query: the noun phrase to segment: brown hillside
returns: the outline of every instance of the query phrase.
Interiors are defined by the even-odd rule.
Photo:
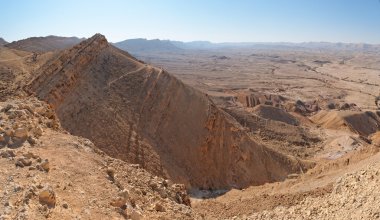
[[[15,41],[6,45],[6,47],[14,49],[22,50],[32,52],[37,52],[41,53],[51,51],[60,50],[64,49],[69,48],[77,44],[83,40],[76,37],[64,37],[52,36],[49,36],[45,37],[33,37],[17,41]]]
[[[153,173],[169,177],[176,181],[182,182],[194,187],[215,188],[241,187],[253,184],[259,184],[283,179],[290,173],[299,172],[303,165],[297,160],[257,144],[248,136],[234,119],[214,105],[207,96],[183,83],[163,70],[145,64],[109,44],[103,35],[98,34],[62,53],[42,67],[36,74],[36,78],[27,86],[27,90],[35,93],[38,97],[47,101],[55,108],[63,127],[74,134],[86,137],[110,155],[134,163],[138,163]]]
[[[253,112],[259,116],[266,119],[269,119],[286,123],[292,125],[299,125],[299,123],[297,119],[292,115],[286,112],[285,110],[271,106],[267,105],[260,105],[262,104],[259,105],[254,107]]]
[[[20,96],[25,92],[21,89],[27,82],[30,77],[30,73],[35,69],[37,69],[55,54],[51,52],[39,55],[26,51],[18,50],[5,47],[0,47],[0,101],[5,101],[10,98],[16,96]]]
[[[347,128],[352,131],[364,136],[368,136],[374,133],[379,129],[380,125],[380,118],[376,113],[368,111],[366,112],[344,111],[321,111],[317,114],[310,118],[315,123],[321,125],[326,128],[338,129],[343,128]]]

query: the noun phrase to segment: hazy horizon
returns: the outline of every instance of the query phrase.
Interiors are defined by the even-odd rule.
[[[9,42],[15,41],[27,38],[52,35],[63,36],[89,37],[96,33],[104,34],[110,42],[117,42],[129,39],[142,38],[181,41],[187,42],[196,41],[209,41],[215,43],[301,43],[316,42],[380,44],[380,0],[354,1],[356,0],[282,1],[271,0],[265,1],[252,0],[220,1],[215,0],[203,1],[199,0],[187,1],[163,0],[159,1],[145,0],[133,1],[109,0],[106,4],[99,0],[91,1],[87,0],[81,1],[68,0],[63,2],[38,0],[34,1],[12,0],[0,0],[0,4],[5,10],[0,15],[0,36]]]
[[[318,43],[322,43],[341,44],[339,43],[346,44],[363,44],[376,45],[380,45],[380,43],[376,43],[356,42],[343,42],[321,41],[306,41],[301,42],[279,41],[266,41],[268,42],[262,41],[254,41],[248,42],[238,41],[232,42],[234,41],[226,42],[214,42],[206,39],[204,40],[201,39],[199,40],[184,41],[173,39],[168,39],[150,38],[152,39],[142,37],[130,38],[118,41],[111,41],[106,37],[108,36],[104,35],[110,43],[117,43],[128,40],[132,40],[141,39],[151,41],[151,40],[170,41],[177,41],[186,43],[199,42],[208,42],[214,44],[297,44]],[[84,37],[72,36],[55,35],[51,34],[42,36],[30,36],[25,38],[13,40],[14,41],[10,41],[1,36],[0,37],[1,38],[2,38],[9,43],[34,37],[47,37],[51,36],[60,37],[64,37],[71,38],[69,37],[85,38],[89,38],[96,34],[95,32],[93,35],[88,36]],[[101,34],[103,33],[98,33]]]

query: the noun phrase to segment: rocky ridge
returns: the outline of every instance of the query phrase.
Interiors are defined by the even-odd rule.
[[[91,38],[59,54],[44,65],[33,75],[37,75],[25,89],[51,104],[56,111],[63,127],[73,134],[88,138],[109,155],[133,163],[138,163],[143,167],[153,173],[185,184],[189,187],[214,188],[242,187],[253,184],[260,184],[284,179],[289,174],[306,170],[309,165],[293,157],[289,157],[258,144],[249,137],[236,120],[219,108],[204,94],[186,85],[165,71],[151,66],[139,61],[127,53],[109,45],[104,36],[97,34]]]
[[[55,51],[65,49],[73,46],[77,44],[83,40],[76,37],[64,37],[52,36],[49,36],[45,37],[34,37],[16,41],[6,44],[6,47],[14,49],[26,51],[39,53],[43,53],[51,51]]]

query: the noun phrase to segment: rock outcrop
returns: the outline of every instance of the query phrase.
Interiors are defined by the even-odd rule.
[[[287,100],[285,97],[279,95],[262,93],[258,92],[247,92],[245,93],[237,94],[237,100],[241,103],[246,107],[254,107],[261,104],[266,105],[274,106],[276,107],[280,107],[284,105]]]
[[[165,71],[146,64],[134,58],[129,54],[108,44],[104,36],[98,34],[59,54],[49,61],[36,72],[36,76],[25,89],[51,104],[56,111],[63,127],[73,134],[88,138],[109,155],[133,163],[137,163],[154,174],[166,177],[178,182],[185,183],[188,187],[217,188],[243,187],[253,184],[260,184],[285,179],[289,173],[295,173],[306,168],[303,163],[293,157],[289,157],[258,144],[251,139],[235,119],[214,105],[207,96],[183,83]]]
[[[315,123],[320,125],[326,128],[336,129],[345,128],[365,137],[367,137],[372,134],[378,131],[380,127],[380,117],[377,112],[365,111],[367,112],[347,111],[320,111],[315,115],[310,118]]]

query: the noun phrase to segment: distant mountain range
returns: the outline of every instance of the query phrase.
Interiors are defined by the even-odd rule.
[[[183,52],[187,50],[201,50],[224,49],[240,49],[244,48],[261,49],[275,49],[286,50],[290,49],[303,50],[308,49],[316,50],[320,49],[325,50],[339,50],[372,51],[380,51],[380,45],[360,43],[340,43],[318,42],[291,43],[283,42],[274,42],[260,43],[256,42],[224,43],[214,43],[207,41],[197,41],[187,42],[167,40],[161,40],[157,39],[149,40],[141,38],[137,39],[129,39],[114,43],[113,45],[125,51],[127,51],[133,54],[157,52],[174,53]],[[66,49],[86,39],[85,38],[69,37],[48,36],[46,37],[33,37],[9,43],[0,37],[0,44],[10,48],[33,52],[45,52]]]
[[[149,40],[141,38],[136,39],[130,39],[119,42],[113,44],[120,49],[133,53],[156,52],[179,52],[185,50],[201,50],[214,49],[224,47],[223,45],[212,43],[208,41],[202,41],[184,42],[180,41],[162,40],[157,39]]]
[[[4,45],[8,43],[7,41],[6,41],[2,38],[0,38],[0,45]]]
[[[27,51],[32,52],[41,52],[39,53],[45,52],[65,49],[73,46],[79,43],[85,39],[83,37],[82,39],[75,37],[64,37],[52,36],[49,36],[45,37],[33,37],[21,40],[6,44],[5,46],[9,48]]]
[[[157,40],[159,39],[149,40],[140,38],[138,39],[130,39],[123,41],[115,43],[114,42],[114,46],[118,47],[120,49],[131,52],[131,53],[140,52],[163,51],[168,52],[170,51],[175,52],[182,50],[181,48],[176,46],[172,41],[166,40]]]
[[[186,42],[166,40],[158,40],[160,39],[149,40],[140,38],[138,39],[131,39],[115,43],[113,44],[118,48],[134,53],[155,52],[159,51],[164,52],[176,52],[186,50],[204,50],[215,49],[238,48],[272,49],[310,49],[345,50],[380,51],[380,45],[375,45],[362,43],[358,44],[354,43],[340,43],[318,42],[291,43],[283,42],[279,42],[271,43],[273,42],[263,43],[251,42],[229,43],[214,43],[207,41],[200,41]]]

